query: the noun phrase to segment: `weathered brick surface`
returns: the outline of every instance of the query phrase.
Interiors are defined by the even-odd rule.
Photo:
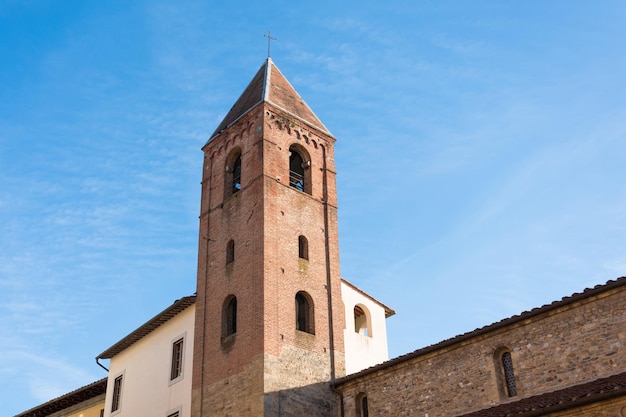
[[[626,294],[623,286],[601,294],[472,338],[399,362],[393,366],[347,382],[339,387],[344,393],[344,403],[347,416],[356,416],[355,398],[361,393],[367,394],[371,416],[450,416],[491,406],[497,403],[514,400],[505,397],[502,380],[497,371],[499,365],[493,355],[504,346],[511,351],[515,368],[518,398],[555,390],[582,382],[622,372],[626,367]]]
[[[310,416],[335,415],[336,397],[329,385],[333,375],[339,377],[345,374],[343,355],[343,310],[341,306],[335,177],[332,138],[303,122],[264,103],[243,117],[204,147],[205,163],[203,176],[200,227],[193,385],[193,416],[200,416],[200,403],[204,415],[274,415],[279,416],[302,415],[302,409]],[[289,187],[289,148],[296,145],[310,165],[306,174],[310,176],[311,194]],[[314,308],[314,335],[295,330],[295,296],[300,290],[310,295]],[[242,151],[241,191],[225,197],[226,164],[236,151]],[[237,333],[225,339],[221,338],[224,301],[231,295],[237,296]],[[301,234],[308,239],[309,260],[300,259],[298,255],[298,238]],[[235,261],[226,266],[226,246],[232,238],[235,243]]]

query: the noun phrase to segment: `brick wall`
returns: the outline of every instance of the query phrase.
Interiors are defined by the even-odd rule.
[[[205,146],[205,158],[200,223],[193,389],[193,416],[199,416],[201,403],[205,415],[227,416],[270,415],[283,416],[298,415],[304,406],[309,416],[335,415],[336,397],[329,385],[333,359],[336,376],[344,376],[343,343],[344,318],[341,304],[335,179],[333,153],[333,138],[265,104],[254,109]],[[289,186],[289,149],[294,144],[311,163],[307,170],[311,185],[310,195]],[[314,308],[314,335],[295,329],[295,295],[302,291],[306,292]],[[234,152],[241,151],[241,190],[229,196],[225,189],[226,168]],[[231,294],[237,296],[237,333],[227,338],[221,337],[224,302]],[[308,239],[309,260],[300,259],[298,255],[298,238],[301,234]],[[226,265],[226,247],[231,238],[235,243],[235,261]],[[334,313],[332,331],[329,314]],[[329,309],[329,292],[333,308]]]

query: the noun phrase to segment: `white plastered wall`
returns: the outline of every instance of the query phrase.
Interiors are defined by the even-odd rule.
[[[379,303],[342,281],[341,286],[342,298],[345,308],[346,327],[344,332],[346,374],[351,374],[388,360],[388,355],[385,308]],[[355,306],[359,306],[369,316],[367,322],[367,334],[362,328],[360,334],[355,328],[355,317],[354,310]]]
[[[107,387],[104,416],[127,417],[148,416],[165,417],[178,410],[181,417],[190,417],[195,305],[192,305],[111,359]],[[170,382],[172,344],[184,335],[183,353],[183,374],[172,383]],[[123,381],[119,411],[111,412],[114,379],[123,373]]]

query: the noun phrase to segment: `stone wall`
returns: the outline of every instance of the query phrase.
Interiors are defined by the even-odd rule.
[[[541,309],[540,314],[526,313],[515,320],[509,319],[507,325],[495,325],[441,343],[437,346],[422,349],[369,371],[345,379],[337,385],[344,395],[345,416],[357,416],[357,397],[367,395],[370,415],[383,416],[451,416],[536,394],[552,391],[582,382],[622,372],[626,364],[626,308],[625,285],[621,284],[571,302],[566,299],[555,307]],[[509,351],[513,359],[517,395],[509,399],[506,393],[499,356],[503,350]]]
[[[194,387],[192,391],[192,416],[253,417],[263,416],[263,354],[249,360],[246,365],[219,381],[199,387]]]

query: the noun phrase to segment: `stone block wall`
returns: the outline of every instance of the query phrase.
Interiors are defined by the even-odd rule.
[[[359,417],[357,398],[367,395],[370,415],[383,416],[451,416],[528,396],[552,391],[582,382],[622,372],[626,366],[626,298],[625,285],[619,285],[573,302],[565,300],[555,308],[542,309],[540,314],[525,314],[515,320],[509,318],[507,326],[496,324],[418,351],[374,369],[348,378],[337,385],[344,395],[345,416]],[[517,395],[511,398],[507,396],[498,355],[504,349],[510,352],[513,360]]]

